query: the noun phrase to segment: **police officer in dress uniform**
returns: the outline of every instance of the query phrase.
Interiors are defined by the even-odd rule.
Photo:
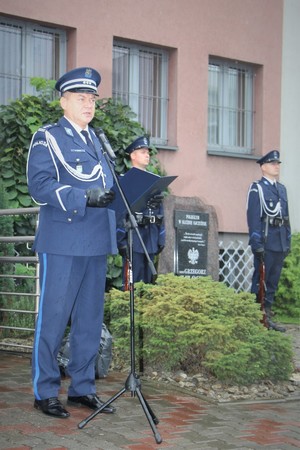
[[[33,136],[28,154],[27,173],[29,192],[36,203],[40,205],[39,221],[33,248],[38,254],[40,266],[40,300],[35,332],[32,362],[32,377],[35,400],[34,407],[51,416],[65,418],[70,415],[58,398],[61,378],[57,357],[67,324],[71,319],[70,344],[70,359],[68,370],[71,380],[68,389],[68,404],[97,409],[104,404],[96,394],[95,379],[95,360],[98,350],[101,336],[107,263],[107,254],[117,254],[115,214],[108,206],[115,196],[110,189],[113,184],[111,173],[102,154],[101,145],[94,132],[88,125],[94,116],[97,91],[101,78],[97,71],[87,66],[69,71],[58,80],[55,87],[61,93],[60,104],[65,114],[57,123],[40,128]],[[115,409],[109,405],[101,412],[112,413]]]
[[[285,186],[277,181],[280,169],[280,153],[276,150],[272,150],[256,162],[261,166],[262,176],[261,180],[252,183],[249,189],[247,203],[247,219],[249,231],[249,244],[254,255],[254,270],[251,291],[253,293],[258,294],[259,279],[259,268],[262,258],[265,263],[265,279],[266,291],[264,304],[268,327],[277,331],[285,332],[285,328],[278,325],[272,321],[272,313],[271,309],[274,302],[274,298],[277,288],[284,260],[290,249],[291,232],[290,228],[288,206],[287,192]]]
[[[163,195],[159,193],[149,200],[146,209],[141,213],[136,213],[136,218],[139,232],[144,243],[151,260],[154,261],[154,257],[162,251],[165,245],[165,228],[163,218],[163,207],[162,203]],[[133,232],[132,242],[133,248],[132,264],[133,276],[133,282],[142,281],[146,283],[152,283],[153,279],[152,273],[137,233]],[[130,157],[132,166],[145,171],[150,161],[150,155],[149,151],[150,145],[149,138],[145,136],[139,137],[127,147],[125,151]],[[128,254],[127,230],[121,226],[118,226],[117,231],[118,248],[120,253],[125,261]],[[126,270],[126,264],[123,264],[124,270]],[[126,279],[126,273],[124,273],[123,279]]]

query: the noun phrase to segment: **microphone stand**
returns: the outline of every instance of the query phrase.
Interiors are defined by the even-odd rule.
[[[127,226],[126,227],[128,231],[128,240],[129,256],[128,260],[130,301],[130,344],[131,370],[123,388],[121,389],[99,408],[78,424],[78,428],[81,429],[91,420],[100,413],[104,408],[112,403],[125,393],[127,391],[131,391],[131,397],[137,396],[152,430],[156,443],[159,444],[162,442],[162,438],[157,430],[156,425],[160,422],[144,397],[141,391],[141,382],[135,370],[135,343],[134,320],[134,288],[132,262],[133,252],[132,246],[133,242],[133,230],[136,232],[148,261],[152,274],[156,276],[156,271],[153,263],[148,253],[139,231],[135,216],[133,215],[117,176],[115,172],[113,164],[107,153],[107,146],[103,144],[99,135],[95,132],[102,146],[102,152],[111,172],[122,199],[125,205],[128,216]]]

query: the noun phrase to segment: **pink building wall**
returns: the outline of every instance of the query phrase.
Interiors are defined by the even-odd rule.
[[[114,37],[171,48],[170,75],[169,83],[170,89],[169,144],[178,150],[161,150],[158,156],[168,175],[178,175],[178,179],[171,186],[172,195],[200,197],[204,202],[215,207],[217,212],[220,232],[231,233],[247,233],[245,214],[246,195],[250,182],[260,177],[260,170],[254,159],[246,159],[207,155],[207,141],[208,57],[212,55],[259,65],[256,85],[256,124],[255,145],[257,157],[280,145],[280,109],[283,0],[88,0],[84,2],[77,0],[0,0],[0,13],[15,17],[68,29],[68,69],[89,64],[99,70],[103,78],[99,92],[101,97],[110,97],[112,86],[112,46]]]

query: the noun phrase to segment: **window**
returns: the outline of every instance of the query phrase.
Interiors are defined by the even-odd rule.
[[[139,121],[150,135],[154,144],[167,145],[167,118],[168,96],[168,52],[164,50],[122,42],[115,42],[113,49],[113,97],[120,100],[124,105],[129,105],[136,114]]]
[[[48,28],[31,23],[11,20],[0,16],[0,80],[1,84],[0,97],[0,104],[6,104],[11,100],[18,98],[24,93],[31,94],[35,94],[34,87],[30,85],[30,78],[35,77],[42,77],[48,79],[56,79],[66,70],[66,35],[65,31],[52,28]]]
[[[240,63],[214,59],[211,58],[209,63],[208,90],[208,150],[227,153],[246,154],[251,154],[253,150],[254,116],[254,70],[253,66]]]

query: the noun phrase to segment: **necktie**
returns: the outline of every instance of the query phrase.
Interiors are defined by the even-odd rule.
[[[81,133],[85,138],[86,142],[88,146],[93,152],[95,155],[96,153],[96,151],[94,145],[89,136],[88,132],[86,130],[82,130]]]
[[[89,136],[89,134],[86,130],[82,130],[81,133],[85,138],[88,146],[93,152],[96,157],[98,161],[98,164],[101,168],[100,176],[101,176],[104,189],[106,186],[106,181],[105,179],[106,175],[104,174],[101,162],[98,157],[96,150],[92,141]]]

